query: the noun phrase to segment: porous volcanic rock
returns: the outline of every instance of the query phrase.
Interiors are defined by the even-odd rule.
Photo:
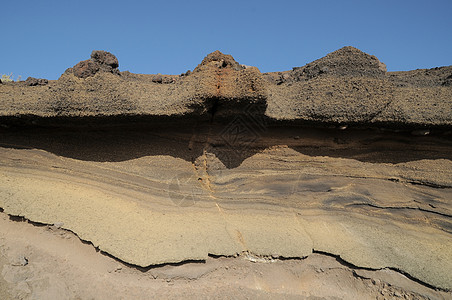
[[[105,68],[106,70],[115,69],[119,67],[118,59],[112,54],[108,52],[96,50],[92,52],[91,57],[94,61],[94,62],[98,63],[101,68]]]
[[[391,81],[399,87],[442,87],[448,87],[452,86],[452,66],[446,66],[442,67],[438,67],[430,69],[420,69],[409,71],[404,71],[394,72],[388,73],[388,77],[390,81]]]
[[[198,93],[197,94],[207,108],[207,110],[213,118],[214,114],[217,119],[222,119],[241,114],[251,105],[253,108],[253,114],[264,116],[267,96],[266,82],[262,76],[261,72],[255,67],[244,67],[234,60],[233,56],[224,54],[218,51],[208,54],[187,78],[194,79],[196,83]]]
[[[364,76],[381,78],[386,72],[386,65],[378,60],[378,58],[372,55],[365,53],[360,50],[350,46],[346,46],[302,67],[295,67],[290,75],[290,79],[294,81],[306,80],[311,79],[323,74],[342,76]]]
[[[224,54],[218,50],[215,51],[207,55],[203,60],[194,70],[194,72],[198,72],[202,70],[204,66],[209,66],[214,65],[215,68],[224,68],[229,67],[237,71],[244,69],[239,63],[235,61],[233,57],[230,55]]]
[[[88,60],[82,61],[78,63],[73,67],[67,70],[65,73],[73,73],[77,77],[82,78],[86,78],[94,75],[98,72],[109,72],[115,74],[120,74],[118,69],[119,65],[118,60],[114,55],[106,51],[94,50],[91,54],[91,58]]]
[[[46,79],[30,77],[28,77],[25,81],[25,83],[29,86],[46,85],[48,84],[48,80]]]
[[[127,72],[119,73],[117,59],[110,53],[103,51],[93,51],[91,59],[84,61],[69,69],[56,81],[50,81],[46,87],[29,87],[23,84],[3,84],[0,90],[0,118],[22,123],[37,118],[46,118],[50,123],[54,117],[68,117],[76,121],[78,117],[111,117],[115,118],[136,115],[153,117],[185,117],[195,120],[227,121],[238,116],[265,118],[269,121],[287,121],[299,124],[351,124],[359,126],[420,127],[429,127],[433,126],[452,127],[452,66],[431,69],[399,72],[386,72],[385,66],[375,57],[352,47],[344,47],[303,67],[288,71],[262,74],[257,67],[244,67],[234,60],[232,56],[216,51],[206,56],[193,72],[182,75],[146,75]],[[80,80],[87,77],[91,80]]]

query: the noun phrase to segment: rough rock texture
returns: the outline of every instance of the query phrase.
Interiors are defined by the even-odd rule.
[[[242,257],[259,264],[281,261],[282,265],[271,278],[286,278],[279,289],[256,271],[246,290],[248,297],[273,298],[274,294],[334,298],[363,298],[364,290],[383,297],[451,298],[452,277],[452,89],[450,82],[452,67],[389,73],[376,58],[348,46],[301,68],[286,72],[261,74],[256,67],[243,67],[230,56],[217,51],[208,55],[194,71],[178,75],[144,75],[127,72],[116,75],[117,61],[106,52],[93,52],[92,58],[45,85],[28,86],[25,82],[1,84],[0,89],[0,204],[0,224],[10,229],[0,228],[0,255],[0,297],[6,285],[18,297],[35,299],[60,298],[58,293],[67,293],[68,298],[112,298],[108,291],[100,297],[95,286],[137,278],[133,268],[153,270],[151,278],[170,268],[167,264],[191,261],[211,261],[213,257]],[[84,295],[73,284],[62,289],[71,278],[63,274],[64,282],[52,277],[58,292],[19,278],[45,278],[44,264],[35,264],[33,253],[64,260],[53,247],[67,247],[56,241],[40,248],[9,233],[24,229],[20,223],[8,223],[5,215],[22,217],[37,224],[51,224],[60,231],[68,230],[118,261],[130,276],[113,279],[83,265],[80,272],[95,279]],[[319,255],[334,256],[345,268],[325,271],[321,266],[334,265],[317,260],[306,276],[284,277],[280,274],[298,274],[285,259],[315,259]],[[347,288],[330,290],[320,283],[322,294],[306,291],[306,277],[331,280],[331,276],[349,276]],[[213,280],[231,294],[224,298],[235,298],[234,289]],[[23,249],[26,244],[31,253],[13,255],[13,249]],[[105,258],[98,254],[89,257],[94,264]],[[392,278],[377,282],[376,276],[383,273]],[[234,276],[247,279],[242,268]],[[171,296],[159,290],[155,297]],[[179,282],[177,292],[187,287]],[[400,288],[403,275],[408,277]]]
[[[307,66],[294,68],[290,73],[289,81],[299,81],[311,79],[321,75],[346,76],[361,76],[381,78],[386,74],[386,65],[378,60],[376,57],[365,53],[353,47],[348,46],[331,53],[324,57],[306,65]]]
[[[127,262],[145,267],[150,265],[181,261],[206,259],[208,255],[232,255],[246,251],[260,255],[290,257],[306,257],[315,250],[334,254],[355,265],[375,269],[388,267],[403,271],[428,284],[445,289],[451,289],[452,262],[447,258],[452,256],[450,189],[440,190],[429,187],[408,186],[403,182],[416,180],[407,174],[403,175],[405,166],[373,166],[346,160],[310,158],[282,148],[269,151],[252,157],[235,170],[207,170],[207,175],[194,172],[191,163],[167,156],[148,157],[121,163],[98,163],[67,160],[34,150],[2,150],[0,205],[8,214],[24,216],[38,222],[48,224],[59,223],[106,252]],[[452,186],[450,161],[443,161],[443,185]],[[211,159],[206,158],[207,165],[212,164]],[[177,184],[171,183],[175,175]],[[402,183],[392,182],[395,178]]]
[[[212,64],[217,68],[224,68],[228,67],[231,68],[236,71],[239,71],[245,68],[235,61],[233,57],[230,55],[226,55],[217,50],[213,52],[207,55],[203,60],[194,70],[194,72],[198,72],[202,70],[206,65],[212,65]]]
[[[147,116],[154,117],[185,116],[192,119],[226,119],[252,111],[254,116],[265,117],[271,121],[283,120],[301,124],[310,123],[347,123],[361,126],[422,127],[437,126],[452,127],[452,89],[450,83],[452,76],[452,66],[425,70],[386,73],[382,63],[376,58],[351,47],[345,47],[303,67],[291,71],[261,74],[256,67],[244,68],[230,56],[217,51],[208,55],[194,72],[181,75],[142,75],[123,72],[123,76],[116,76],[118,63],[115,57],[108,52],[94,51],[91,59],[80,63],[63,74],[58,81],[50,81],[47,86],[30,89],[18,83],[3,84],[0,90],[0,118],[4,121],[13,117],[27,116],[25,123],[43,117]]]
[[[108,52],[104,51],[93,51],[91,55],[91,59],[100,66],[100,68],[105,70],[106,72],[110,71],[119,67],[118,59],[112,54]]]
[[[48,84],[48,80],[46,79],[41,79],[30,77],[28,77],[25,81],[25,83],[29,86],[45,85]]]
[[[433,286],[450,289],[452,266],[446,258],[452,255],[451,222],[451,140],[433,136],[417,137],[396,134],[331,130],[317,132],[301,128],[270,128],[256,140],[248,143],[239,136],[231,136],[222,125],[199,127],[124,129],[115,128],[102,130],[34,129],[19,132],[3,129],[1,137],[1,147],[0,174],[0,205],[7,214],[20,215],[41,223],[60,223],[97,247],[124,261],[141,266],[205,258],[209,255],[232,255],[246,251],[260,255],[273,255],[285,257],[302,257],[310,255],[313,250],[334,254],[355,265],[372,269],[395,268]]]
[[[86,78],[94,75],[98,72],[107,72],[115,74],[119,74],[118,68],[119,64],[117,58],[112,54],[108,52],[104,51],[94,50],[91,54],[91,58],[88,60],[82,61],[77,64],[73,67],[67,70],[65,73],[71,73],[75,76],[81,78]]]
[[[151,298],[178,299],[308,299],[376,299],[400,298],[405,299],[448,299],[449,293],[436,291],[411,280],[403,275],[388,269],[374,271],[352,267],[334,257],[315,253],[304,259],[294,259],[262,258],[246,253],[237,257],[210,257],[204,262],[188,262],[184,264],[137,269],[119,262],[110,257],[99,254],[91,245],[82,243],[74,234],[56,226],[34,226],[20,220],[9,220],[7,215],[0,213],[0,241],[4,241],[0,250],[0,266],[3,270],[0,277],[0,293],[2,300],[25,299],[147,299]]]

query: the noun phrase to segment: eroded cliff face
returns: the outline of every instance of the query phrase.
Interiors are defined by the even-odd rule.
[[[452,121],[451,86],[452,66],[425,70],[387,73],[385,67],[377,58],[352,47],[345,47],[303,67],[295,68],[291,71],[261,74],[257,68],[242,66],[229,55],[225,55],[218,51],[208,55],[194,70],[177,76],[165,75],[143,75],[117,71],[118,62],[115,57],[100,51],[93,51],[92,58],[67,70],[60,79],[43,85],[30,85],[26,82],[1,84],[0,93],[0,114],[3,123],[9,118],[23,123],[32,120],[38,124],[46,118],[96,117],[109,116],[123,117],[130,116],[144,116],[155,118],[184,116],[190,119],[203,120],[221,119],[241,113],[251,105],[253,114],[263,115],[270,120],[286,120],[300,124],[345,123],[366,126],[370,125],[401,126],[450,126]]]
[[[21,83],[0,85],[0,204],[5,214],[24,217],[34,222],[58,225],[124,262],[142,267],[193,260],[206,260],[210,256],[232,256],[243,253],[258,258],[305,258],[314,252],[334,255],[355,266],[374,270],[391,269],[405,274],[429,287],[452,290],[452,256],[452,89],[448,82],[452,68],[389,73],[378,59],[348,46],[303,67],[285,72],[261,74],[257,68],[241,66],[231,56],[216,52],[210,54],[193,71],[179,76],[134,74],[97,67],[87,73],[86,67],[99,61],[93,59],[66,71],[59,80],[35,87]],[[105,59],[111,56],[94,55]]]

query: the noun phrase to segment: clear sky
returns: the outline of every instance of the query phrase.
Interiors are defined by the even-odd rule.
[[[263,0],[257,1],[198,1],[194,0],[126,1],[64,1],[27,1],[4,0],[0,5],[0,20],[2,27],[0,34],[0,73],[19,75],[24,79],[29,76],[52,79],[56,79],[69,67],[82,60],[88,59],[92,50],[106,50],[118,56],[121,71],[151,74],[178,74],[195,68],[205,55],[217,49],[232,56],[242,64],[257,66],[263,72],[288,70],[295,66],[302,66],[344,46],[350,45],[377,56],[392,71],[452,65],[452,0],[405,0],[354,1],[350,0],[270,1]]]

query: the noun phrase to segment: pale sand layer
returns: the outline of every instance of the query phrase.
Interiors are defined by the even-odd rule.
[[[0,149],[0,205],[7,214],[24,216],[32,221],[51,224],[59,223],[102,250],[126,262],[142,266],[187,260],[206,259],[208,254],[227,255],[248,251],[258,255],[270,255],[288,257],[303,257],[309,255],[313,249],[339,255],[348,262],[358,266],[378,269],[388,267],[398,269],[433,286],[452,289],[452,236],[451,231],[452,191],[448,188],[440,189],[407,183],[421,179],[451,186],[451,161],[424,161],[393,165],[362,163],[355,160],[306,156],[287,148],[270,149],[245,160],[239,168],[225,169],[213,155],[207,153],[194,164],[168,156],[155,156],[114,163],[88,162],[59,157],[40,150]]]
[[[176,265],[167,265],[142,269],[137,269],[117,261],[113,258],[98,252],[90,245],[82,242],[72,233],[54,226],[36,226],[28,223],[10,219],[5,213],[0,213],[0,296],[1,300],[18,299],[109,299],[204,299],[209,298],[222,299],[385,299],[397,297],[407,299],[448,299],[452,296],[451,292],[434,290],[414,281],[395,271],[386,269],[376,271],[352,268],[345,263],[330,256],[315,253],[304,259],[264,259],[245,254],[235,257],[209,257],[205,262],[188,262]]]

